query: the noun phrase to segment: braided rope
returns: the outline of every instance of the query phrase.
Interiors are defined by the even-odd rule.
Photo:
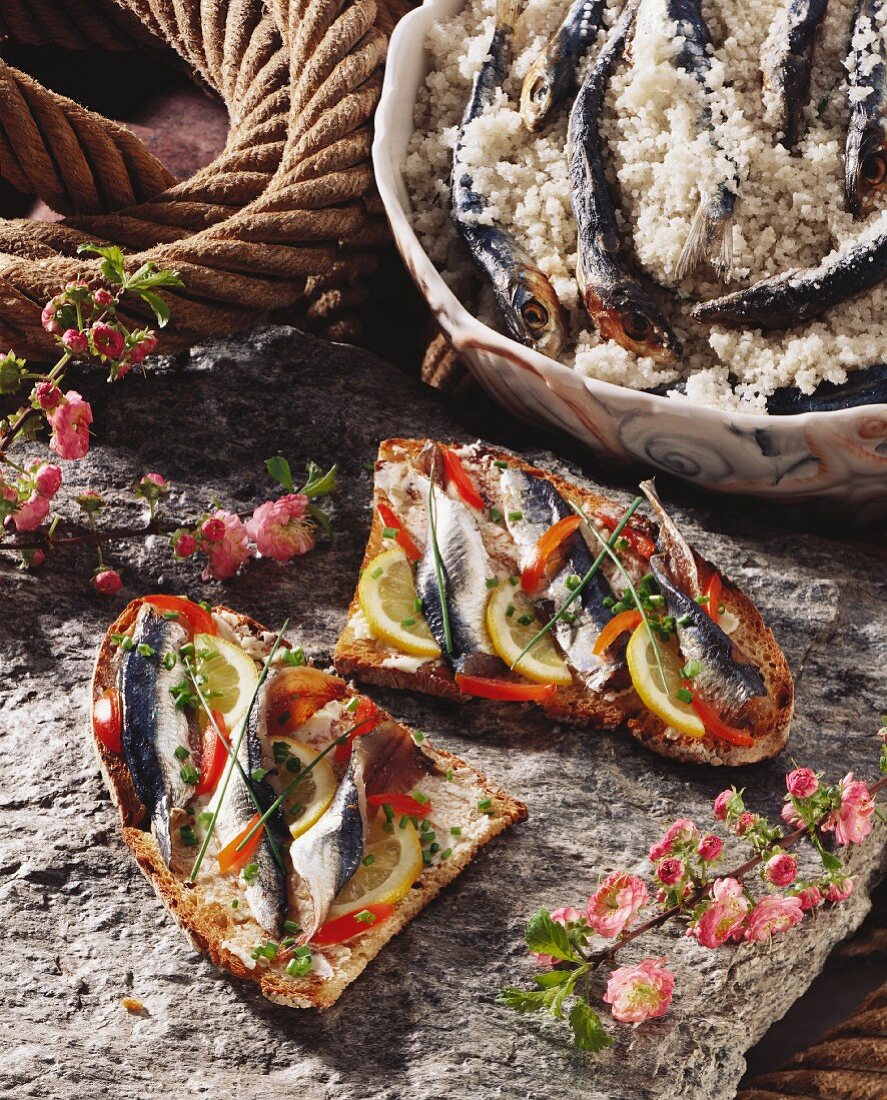
[[[162,350],[174,350],[216,333],[246,327],[270,311],[284,308],[298,323],[336,339],[351,339],[359,332],[354,313],[366,295],[366,279],[375,267],[374,252],[387,242],[387,227],[374,189],[370,164],[371,118],[378,100],[388,32],[402,13],[403,0],[328,0],[59,0],[3,0],[0,32],[24,43],[126,49],[149,42],[169,45],[226,104],[231,123],[225,147],[214,162],[179,184],[130,131],[40,86],[35,80],[0,62],[0,175],[17,189],[37,196],[64,217],[55,223],[0,219],[0,346],[10,344],[31,357],[51,353],[54,344],[40,326],[41,304],[70,278],[96,278],[98,262],[76,256],[82,241],[120,244],[132,269],[147,261],[180,270],[186,289],[169,293],[173,320],[163,334]]]

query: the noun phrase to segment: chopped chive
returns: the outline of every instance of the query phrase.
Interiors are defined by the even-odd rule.
[[[284,920],[283,929],[293,935],[298,935],[301,929],[297,922],[290,919]]]
[[[436,854],[440,849],[440,844],[435,841],[429,845],[429,850],[432,854]]]
[[[388,527],[384,527],[382,533],[382,537],[390,539],[396,539],[400,532],[399,528]]]
[[[578,588],[581,583],[581,577],[576,574],[570,574],[566,579],[565,583],[567,588],[571,591],[573,591]],[[611,598],[609,604],[611,607],[613,602]],[[603,603],[607,604],[607,599],[605,599]]]
[[[405,628],[408,628],[416,625],[417,621],[414,617],[410,617],[401,621],[400,625]]]
[[[272,743],[273,756],[276,763],[281,764],[285,763],[290,754],[289,746],[284,742],[277,741]]]
[[[199,780],[200,774],[197,768],[192,764],[185,764],[180,771],[180,776],[183,782],[187,784],[196,784]]]
[[[399,828],[405,828],[409,822],[409,817],[407,814],[403,814],[400,819],[399,824]]]
[[[120,648],[126,653],[130,652],[134,649],[135,645],[133,638],[127,634],[120,643]]]
[[[517,586],[521,578],[517,575],[512,575],[508,578],[512,586]]]
[[[502,460],[495,460],[493,465],[500,469],[507,469],[509,464]]]
[[[412,796],[415,800],[421,804],[425,804],[429,802],[429,797],[422,792],[418,790],[413,790]]]
[[[446,848],[440,855],[440,860],[442,861],[448,859],[452,854],[452,848]]]
[[[685,614],[676,620],[678,626],[682,627],[686,627],[691,623],[692,619],[691,614]]]
[[[194,656],[196,651],[194,644],[189,642],[181,646],[179,651],[182,656],[189,657]]]
[[[285,971],[288,976],[295,977],[303,977],[310,973],[312,968],[312,958],[310,952],[306,955],[298,955],[290,960],[287,964]]]
[[[368,867],[372,865],[375,861],[376,857],[372,854],[368,854],[362,861],[363,865]]]
[[[450,828],[450,835],[455,836],[461,836],[462,832],[462,828],[458,826],[454,826]]]
[[[179,744],[174,751],[174,755],[178,760],[183,761],[187,759],[191,755],[189,750],[185,747]]]
[[[445,777],[448,782],[453,780],[454,773],[452,769],[448,768],[445,773]]]
[[[354,713],[358,706],[359,706],[360,700],[358,696],[353,696],[346,705],[344,709],[349,713]]]
[[[172,670],[175,666],[177,662],[177,655],[173,652],[168,652],[161,658],[161,663],[166,670]]]
[[[213,813],[209,811],[202,811],[198,816],[198,820],[201,826],[205,828],[211,824]]]
[[[239,900],[235,898],[231,901],[231,907],[236,910],[239,906]]]
[[[695,598],[695,602],[700,605],[704,605],[708,604],[709,600],[709,595],[700,595]]]
[[[252,771],[251,776],[252,780],[257,783],[261,783],[267,775],[267,769],[261,767],[257,767]]]
[[[702,666],[698,660],[690,660],[685,666],[680,669],[680,675],[682,679],[691,680],[698,676],[702,670]]]
[[[491,578],[487,578],[485,582],[486,588],[491,590],[497,587],[499,583],[499,580],[496,576]]]
[[[492,805],[492,800],[489,798],[485,798],[478,801],[477,805],[477,809],[482,812],[486,813],[491,809]]]
[[[423,608],[423,603],[421,598],[417,596],[413,601],[413,609],[417,612],[421,612]]]
[[[178,620],[180,616],[180,612],[171,610],[162,612],[162,618],[169,621]]]
[[[180,827],[180,834],[181,842],[186,846],[193,847],[199,845],[200,841],[198,837],[191,826],[186,824]]]
[[[510,618],[515,614],[516,608],[513,604],[509,604],[506,610],[506,616]]]
[[[412,738],[415,744],[421,744],[425,739],[425,734],[420,731],[414,731],[412,734]]]
[[[377,921],[377,916],[369,910],[365,909],[355,915],[354,919],[359,922],[364,924],[371,925]]]
[[[299,757],[291,756],[285,761],[285,769],[291,773],[296,773],[300,771],[302,766]]]
[[[432,855],[428,852],[423,850],[422,854],[423,866],[430,866],[432,859]]]
[[[306,657],[304,649],[300,646],[290,648],[282,648],[282,657],[281,659],[283,664],[292,667],[300,667],[306,665]]]
[[[502,519],[502,513],[496,507],[491,507],[489,511],[489,517],[492,522],[497,523]]]
[[[518,623],[523,626],[527,626],[533,623],[535,617],[531,614],[525,614],[520,616],[517,620]]]
[[[249,863],[243,868],[242,875],[244,881],[248,884],[252,883],[257,877],[259,870],[258,864],[254,863]]]
[[[676,695],[677,699],[688,704],[692,703],[693,695],[691,691],[683,687],[677,690]]]
[[[155,655],[155,648],[146,643],[140,643],[137,650],[139,655],[147,658]]]
[[[508,520],[513,522],[517,522],[523,519],[523,515],[522,511],[513,511],[508,513]]]
[[[373,570],[370,575],[374,580],[383,575],[384,570],[381,566]]]

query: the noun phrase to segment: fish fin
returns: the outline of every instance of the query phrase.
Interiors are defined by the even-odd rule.
[[[171,829],[171,810],[169,797],[165,794],[155,806],[151,816],[151,823],[156,842],[164,863],[168,868],[171,864],[172,852]]]
[[[496,23],[498,27],[506,26],[510,28],[514,28],[516,24],[521,7],[520,0],[497,0],[496,7]]]
[[[725,213],[719,205],[703,193],[691,223],[690,230],[677,264],[676,274],[679,281],[690,274],[704,261],[708,261],[717,271],[722,281],[729,282],[733,274],[732,213]]]

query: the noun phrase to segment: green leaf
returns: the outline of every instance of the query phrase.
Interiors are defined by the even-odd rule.
[[[557,986],[553,987],[553,996],[549,1008],[552,1015],[557,1018],[562,1018],[563,1014],[563,1004],[566,998],[572,994],[578,979],[580,975],[586,972],[586,967],[568,971],[568,977],[566,981]]]
[[[320,526],[327,536],[331,534],[331,523],[329,518],[325,512],[317,504],[310,503],[307,510],[309,514]]]
[[[177,271],[169,270],[157,270],[153,264],[145,264],[129,277],[127,284],[128,288],[140,291],[154,287],[182,288],[184,284]]]
[[[542,908],[530,920],[527,926],[525,935],[527,944],[532,952],[548,954],[560,960],[581,963],[582,959],[570,943],[567,931],[564,926],[553,921],[548,911]]]
[[[164,300],[157,294],[150,290],[140,290],[139,293],[141,298],[149,305],[156,315],[159,328],[165,327],[170,318],[170,309]]]
[[[327,495],[337,489],[337,465],[333,465],[325,474],[317,464],[309,462],[307,466],[307,477],[305,485],[301,490],[303,494],[311,498]]]
[[[109,282],[122,285],[126,279],[124,268],[124,255],[121,249],[116,245],[102,246],[86,243],[78,245],[77,254],[94,254],[102,257],[103,261],[100,267],[102,273]]]
[[[519,1012],[547,1011],[551,998],[550,992],[545,990],[526,991],[515,987],[508,987],[497,994],[496,1001]]]
[[[265,460],[265,466],[270,476],[289,492],[293,492],[293,480],[289,462],[282,455],[277,455]]]
[[[613,1043],[613,1038],[604,1030],[599,1016],[588,1004],[584,999],[580,998],[574,1005],[569,1016],[569,1021],[576,1044],[580,1049],[598,1054]]]
[[[548,989],[562,984],[568,981],[571,976],[571,971],[565,970],[551,970],[534,976],[535,982],[543,989]]]

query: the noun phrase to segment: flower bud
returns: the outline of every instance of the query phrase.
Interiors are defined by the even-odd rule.
[[[192,534],[185,530],[180,530],[173,535],[171,541],[174,553],[177,558],[187,558],[194,554],[197,548],[196,540]]]
[[[74,328],[68,328],[63,334],[61,338],[63,346],[73,354],[78,355],[88,354],[89,350],[89,343],[87,335],[83,332]]]
[[[657,878],[665,885],[674,885],[680,881],[684,876],[685,872],[685,866],[682,860],[673,857],[669,857],[662,860],[657,867]]]
[[[119,330],[105,323],[99,323],[92,326],[90,334],[96,353],[104,358],[117,359],[122,355],[125,345],[124,336]]]
[[[94,577],[92,582],[95,589],[100,593],[106,595],[114,595],[119,591],[122,586],[122,580],[118,572],[113,569],[107,568],[98,572]]]
[[[43,381],[36,384],[33,397],[41,409],[48,412],[52,411],[57,408],[63,398],[60,389],[53,383],[47,381]]]
[[[41,496],[52,499],[58,491],[62,483],[62,471],[56,464],[44,463],[39,466],[35,476],[35,488]]]
[[[115,300],[112,294],[106,288],[99,288],[93,292],[93,301],[97,307],[104,309],[111,305]]]
[[[735,827],[735,833],[740,836],[745,836],[749,831],[756,824],[758,819],[757,815],[745,810],[738,818]]]
[[[786,775],[786,786],[789,793],[796,798],[808,798],[818,789],[819,782],[814,772],[808,768],[797,768]]]
[[[723,843],[721,839],[714,835],[710,834],[705,836],[701,839],[698,848],[699,857],[706,862],[711,862],[717,859],[720,855],[723,847]]]
[[[210,517],[202,523],[201,530],[202,536],[207,542],[214,543],[220,542],[225,536],[226,527],[224,522],[221,518],[215,517]]]
[[[725,821],[728,815],[729,805],[735,793],[732,789],[722,791],[715,800],[714,805],[714,816],[717,821]]]
[[[797,862],[795,857],[785,852],[780,852],[769,859],[765,865],[764,876],[773,885],[781,887],[791,884],[797,876]]]

